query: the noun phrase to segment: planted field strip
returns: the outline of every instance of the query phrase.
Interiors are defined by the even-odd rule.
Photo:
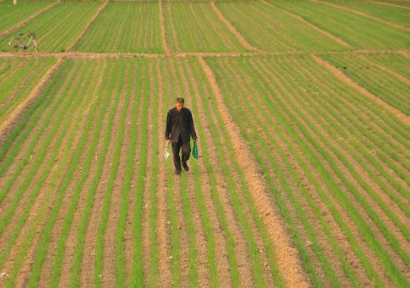
[[[337,77],[317,63],[309,56],[279,56],[275,57],[206,58],[215,73],[227,106],[256,157],[285,220],[314,287],[381,286],[407,287],[410,282],[410,237],[409,233],[410,213],[409,184],[410,166],[409,127],[382,106],[339,81]]]
[[[158,2],[110,2],[91,26],[77,45],[72,49],[76,51],[97,52],[119,52],[162,53],[163,51],[159,10],[159,6]]]
[[[282,52],[309,51],[327,51],[346,50],[347,48],[335,40],[303,22],[302,20],[285,14],[281,10],[274,7],[272,5],[260,2],[216,2],[216,5],[237,30],[252,44],[262,50]]]
[[[51,66],[55,62],[54,58],[35,59],[33,58],[2,58],[0,61],[0,128],[3,128],[9,121],[16,108],[20,106],[30,95],[30,93],[38,83],[41,78]]]
[[[193,2],[175,2],[167,1],[163,3],[163,7],[167,40],[168,45],[171,50],[177,52],[199,52],[204,51],[215,52],[238,51],[245,51],[249,49],[243,47],[237,37],[230,31],[226,25],[218,16],[212,7],[211,3],[201,2],[197,3]]]
[[[0,23],[0,35],[5,31],[11,28],[30,17],[43,9],[51,4],[53,2],[22,2],[17,6],[13,5],[12,1],[5,2],[0,2],[0,16],[1,14]]]
[[[408,49],[410,46],[410,33],[400,30],[382,23],[377,22],[359,15],[332,7],[325,4],[308,1],[298,1],[294,2],[288,1],[284,2],[280,1],[270,3],[273,5],[289,12],[300,16],[311,23],[321,28],[342,39],[356,48],[373,49]]]
[[[63,52],[78,36],[86,26],[88,22],[102,4],[101,2],[62,2],[44,13],[39,17],[28,23],[16,31],[3,38],[0,42],[0,51],[9,51],[8,43],[13,36],[26,31],[31,31],[36,33],[36,39],[40,51],[52,51]]]
[[[0,147],[0,246],[0,270],[9,276],[0,278],[1,287],[25,286],[29,287],[130,286],[230,286],[263,287],[284,286],[294,277],[293,262],[279,263],[283,243],[272,241],[271,232],[264,222],[274,214],[260,215],[260,203],[255,200],[255,184],[250,183],[247,170],[242,170],[244,160],[235,151],[235,139],[225,127],[220,125],[225,117],[216,107],[214,91],[198,58],[113,59],[99,58],[95,59],[65,59],[52,75],[33,108],[16,128],[7,145]],[[194,114],[202,158],[190,161],[191,171],[179,177],[174,177],[172,164],[163,160],[163,138],[165,115],[177,95],[183,95]]]
[[[378,2],[356,1],[346,0],[340,1],[327,1],[330,3],[336,4],[339,6],[350,8],[370,15],[381,19],[387,21],[410,28],[410,10],[404,9],[404,8],[388,6]]]
[[[401,111],[410,117],[410,101],[409,97],[410,85],[410,74],[409,69],[410,61],[399,55],[386,56],[384,55],[358,55],[356,56],[336,55],[320,57],[329,62],[354,81],[393,107]],[[400,72],[394,72],[395,68]],[[401,71],[404,75],[400,74]],[[381,62],[379,65],[377,62]]]

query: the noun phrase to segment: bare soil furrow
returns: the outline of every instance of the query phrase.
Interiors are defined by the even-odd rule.
[[[60,3],[59,1],[57,2],[55,2],[44,8],[39,11],[38,12],[22,21],[13,27],[7,30],[0,33],[0,39],[10,34],[19,29],[31,21],[47,11]]]
[[[337,174],[333,169],[325,160],[322,155],[319,154],[312,145],[306,137],[304,137],[301,133],[300,135],[301,136],[305,143],[309,143],[309,149],[310,149],[316,153],[319,158],[323,159],[324,164],[327,168],[326,171],[328,171],[335,182],[339,183],[340,187],[344,190],[345,195],[348,195],[350,201],[355,204],[356,211],[359,211],[364,213],[365,214],[361,216],[367,221],[371,221],[367,223],[372,223],[372,222],[363,210],[363,209],[353,196],[349,193],[348,189],[342,182],[341,184],[341,180]],[[353,176],[352,178],[343,166],[342,168],[342,165],[339,160],[335,155],[333,160],[337,163],[338,168],[341,169],[349,181],[354,181]],[[323,145],[321,145],[323,149],[329,150],[326,152],[332,154],[334,153],[332,152]],[[310,135],[315,135],[315,133],[308,127],[306,128],[310,131]],[[292,110],[292,112],[296,115],[298,115],[298,113]],[[358,187],[358,184],[353,184],[357,187]],[[359,232],[359,228],[355,228],[358,230]],[[378,233],[373,231],[373,232],[377,234]],[[381,271],[379,270],[374,270],[377,271]],[[319,140],[316,141],[320,142]],[[377,260],[377,255],[376,258]]]
[[[61,262],[61,277],[59,283],[59,287],[69,287],[71,283],[74,262],[76,258],[76,249],[78,244],[81,231],[81,226],[84,225],[83,221],[87,218],[86,214],[87,200],[91,196],[93,183],[98,177],[98,162],[103,151],[103,138],[102,136],[97,145],[93,154],[93,161],[91,165],[90,175],[85,182],[82,190],[86,192],[86,194],[80,197],[79,205],[73,219],[73,225],[67,239],[65,246],[65,250],[63,258]],[[99,74],[97,83],[93,91],[93,95],[97,96],[98,90],[100,90],[103,84],[104,74],[102,71],[105,71],[106,67],[106,61],[102,61],[100,65],[102,66]],[[102,121],[102,131],[107,131],[108,122],[106,117]],[[84,112],[82,116],[89,117],[91,106],[89,106]],[[94,98],[93,102],[97,100]]]
[[[163,8],[163,0],[160,0],[159,3],[159,8],[161,28],[161,32],[162,42],[165,54],[165,55],[169,56],[171,52],[168,46],[167,41],[165,25],[165,22]]]
[[[151,131],[153,131],[153,120],[155,115],[153,115],[153,106],[154,102],[152,98],[157,97],[154,92],[154,86],[158,84],[153,80],[156,67],[154,67],[155,62],[150,60],[149,69],[149,75],[145,76],[145,77],[149,76],[149,80],[147,79],[146,81],[150,81],[150,90],[149,95],[140,94],[143,99],[140,101],[148,101],[147,97],[149,97],[148,124],[148,131],[150,131],[148,134],[148,146],[152,149],[148,149],[146,154],[147,160],[147,166],[138,169],[145,169],[146,173],[144,182],[143,205],[142,234],[143,258],[142,260],[144,265],[144,274],[146,281],[151,269],[152,264],[150,255],[152,247],[151,246],[156,244],[150,242],[150,224],[149,220],[152,206],[150,195],[150,189],[152,189],[150,183],[155,175],[152,174],[153,166],[151,159],[154,159],[153,142],[157,140]],[[141,133],[141,138],[144,137]]]
[[[345,83],[350,86],[357,90],[372,100],[381,105],[387,110],[391,112],[404,123],[410,126],[410,117],[399,110],[391,106],[378,97],[367,90],[358,84],[345,74],[329,63],[318,56],[312,55],[316,62],[323,66],[330,71],[337,77]]]
[[[235,36],[244,48],[251,50],[258,50],[257,48],[253,46],[247,41],[243,35],[241,35],[239,31],[228,21],[220,10],[219,10],[214,1],[212,1],[211,4],[211,6],[217,15],[219,19],[223,22],[231,33],[235,35]]]
[[[310,0],[310,1],[327,5],[338,9],[343,10],[362,16],[383,24],[390,26],[399,30],[405,31],[406,32],[410,32],[410,28],[391,22],[376,17],[363,12],[361,12],[351,8],[340,6],[336,4],[328,2],[324,2],[319,0]]]
[[[71,51],[82,39],[87,32],[103,11],[109,2],[110,1],[104,1],[104,2],[101,6],[97,11],[95,15],[91,18],[85,27],[82,32],[66,49],[66,51]]]
[[[199,58],[201,64],[208,77],[216,99],[218,109],[224,119],[225,125],[231,138],[238,160],[240,166],[243,171],[256,206],[265,224],[274,246],[279,268],[287,286],[292,287],[308,287],[307,277],[301,267],[299,261],[298,253],[292,246],[288,236],[284,227],[283,219],[279,218],[280,213],[276,209],[269,196],[267,186],[261,179],[261,174],[257,169],[256,162],[249,151],[247,146],[242,138],[240,138],[241,133],[239,129],[232,119],[227,108],[215,77],[211,69],[203,58]]]
[[[116,261],[117,259],[117,244],[118,222],[120,211],[120,207],[122,195],[122,187],[124,183],[127,162],[130,145],[130,123],[132,116],[132,106],[129,104],[131,95],[127,91],[130,79],[130,69],[131,63],[127,63],[124,68],[122,64],[120,69],[124,69],[126,71],[125,76],[122,80],[124,84],[122,84],[121,90],[117,92],[120,99],[117,112],[121,116],[114,122],[116,125],[118,120],[118,129],[114,130],[113,138],[117,143],[121,140],[120,153],[115,160],[118,166],[111,192],[111,199],[104,238],[103,263],[102,277],[103,287],[115,287],[119,271],[117,271]],[[114,65],[118,65],[121,63],[114,63]]]
[[[217,244],[214,248],[215,249],[215,253],[217,269],[217,278],[221,287],[228,287],[232,286],[229,271],[231,270],[227,253],[228,250],[226,237],[223,236],[222,224],[219,218],[216,206],[213,197],[218,197],[212,195],[213,191],[211,191],[212,187],[207,169],[202,159],[198,160],[198,165],[201,175],[201,188],[202,196],[204,197],[208,215],[210,219],[210,223],[212,224],[212,234]],[[191,91],[191,97],[195,98],[198,107],[203,107],[202,99],[199,95],[201,93],[197,82],[194,76],[190,65],[186,65],[187,67],[188,78],[191,82],[193,87]],[[196,120],[196,123],[200,123],[200,125],[204,125],[207,134],[206,139],[212,139],[209,129],[209,125],[203,124],[205,120],[204,115],[198,115],[201,121]],[[222,189],[222,188],[217,190],[219,195]],[[241,254],[247,251],[238,252],[237,255]],[[201,139],[204,135],[200,135]],[[212,146],[212,142],[208,144]],[[222,201],[218,198],[218,202]],[[226,183],[225,185],[222,187],[226,187]]]
[[[103,99],[108,99],[115,102],[113,105],[114,117],[111,127],[110,136],[110,143],[106,155],[101,155],[102,157],[106,157],[104,168],[99,182],[95,192],[94,204],[89,221],[84,242],[83,256],[81,260],[83,268],[80,273],[80,285],[88,287],[93,286],[97,277],[102,278],[102,275],[95,275],[95,268],[97,239],[101,220],[103,204],[105,199],[108,181],[112,172],[112,166],[115,148],[118,135],[119,118],[121,109],[121,107],[118,102],[120,97],[115,97],[114,92],[119,85],[118,79],[119,73],[113,76],[112,65],[107,67],[107,79],[111,79],[115,83],[111,89],[103,91]]]
[[[298,15],[296,15],[288,11],[282,9],[281,11],[286,14],[293,18],[294,18],[302,22],[306,25],[312,28],[317,31],[321,34],[326,36],[332,39],[343,46],[349,48],[355,48],[342,39],[325,30],[324,30],[317,26],[311,23],[302,17]],[[268,2],[264,0],[262,0],[262,2],[268,4],[266,5],[271,5],[277,8],[275,5],[270,2]]]
[[[254,102],[246,104],[241,96],[239,104],[251,115],[251,111],[259,110],[261,115],[255,115],[255,123],[251,123],[257,127],[265,127],[264,129],[258,128],[256,129],[262,133],[257,136],[261,138],[259,143],[270,143],[271,151],[279,163],[280,171],[275,171],[274,167],[276,167],[275,163],[270,163],[268,159],[265,159],[270,174],[273,178],[277,178],[279,173],[285,173],[288,183],[280,183],[280,179],[276,179],[277,183],[275,185],[287,204],[288,212],[293,214],[295,220],[300,223],[295,224],[301,234],[305,248],[310,255],[314,267],[320,267],[321,263],[312,249],[312,239],[307,235],[302,223],[298,221],[300,215],[295,215],[295,204],[290,201],[290,196],[285,192],[286,187],[280,187],[289,184],[291,191],[297,195],[296,199],[305,199],[301,189],[308,190],[310,194],[314,195],[315,186],[307,180],[302,167],[299,166],[294,156],[288,146],[284,143],[282,138],[273,127],[279,125],[268,120],[270,113],[266,111],[263,104]],[[307,215],[312,227],[316,227],[316,235],[321,247],[321,253],[325,254],[327,259],[336,259],[337,257],[334,252],[330,241],[322,229],[318,229],[322,224],[316,213],[318,211],[311,208],[305,200],[298,203],[303,207],[304,211]],[[339,275],[344,286],[350,285],[346,278],[344,278],[344,273],[343,268],[338,261],[332,261],[331,265],[335,272]],[[235,83],[239,83],[237,89],[253,95],[258,94],[246,88],[243,83],[243,79],[239,75],[237,79],[229,79]],[[328,281],[322,269],[315,270],[323,282],[332,285]],[[302,188],[295,181],[290,170],[295,170],[299,176],[300,181],[304,184]],[[328,215],[328,208],[323,204],[318,214]],[[332,226],[331,231],[338,231],[337,236],[343,235],[340,231],[337,226]],[[281,149],[288,159],[282,159],[282,157],[277,149]],[[280,148],[274,148],[273,143],[277,143]],[[265,70],[261,74],[269,75]],[[259,69],[255,64],[254,68],[258,71]],[[275,88],[275,96],[278,92]],[[270,138],[274,138],[274,142]],[[346,248],[345,251],[350,251]],[[263,132],[265,128],[267,131]]]
[[[159,153],[156,159],[159,163],[159,169],[157,195],[158,206],[157,229],[158,244],[157,242],[159,253],[159,265],[158,270],[159,280],[158,282],[160,287],[170,287],[171,285],[172,278],[170,266],[171,249],[170,238],[170,228],[168,224],[169,214],[169,207],[167,201],[167,195],[170,191],[166,189],[167,187],[168,176],[166,165],[167,164],[164,160],[162,153]],[[157,141],[160,143],[165,143],[164,138],[165,125],[164,124],[165,118],[161,112],[166,113],[168,108],[168,101],[166,101],[168,95],[165,94],[164,87],[165,84],[170,85],[164,81],[166,78],[164,72],[164,67],[160,68],[161,63],[163,67],[162,61],[157,61],[156,71],[158,76],[158,86],[159,110],[158,117],[159,129]]]
[[[27,109],[29,109],[38,98],[42,92],[48,84],[54,73],[58,70],[62,63],[62,58],[57,59],[56,63],[52,66],[49,69],[40,80],[36,86],[34,87],[29,96],[28,96],[15,108],[13,112],[9,114],[8,118],[0,124],[0,144],[4,143],[9,135],[13,130],[13,128],[17,125]]]

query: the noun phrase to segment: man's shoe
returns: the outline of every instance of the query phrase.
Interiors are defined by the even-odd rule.
[[[189,165],[188,167],[187,163],[183,163],[183,167],[185,171],[189,171]]]
[[[181,174],[181,170],[175,170],[175,175],[180,175]]]

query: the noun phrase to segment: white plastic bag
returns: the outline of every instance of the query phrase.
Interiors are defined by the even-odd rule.
[[[168,150],[168,146],[165,147],[164,160],[166,161],[170,155],[170,152]]]

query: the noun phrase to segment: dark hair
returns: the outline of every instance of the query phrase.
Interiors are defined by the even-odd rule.
[[[184,102],[184,98],[178,97],[177,99],[176,97],[176,102],[181,103],[183,104]]]

